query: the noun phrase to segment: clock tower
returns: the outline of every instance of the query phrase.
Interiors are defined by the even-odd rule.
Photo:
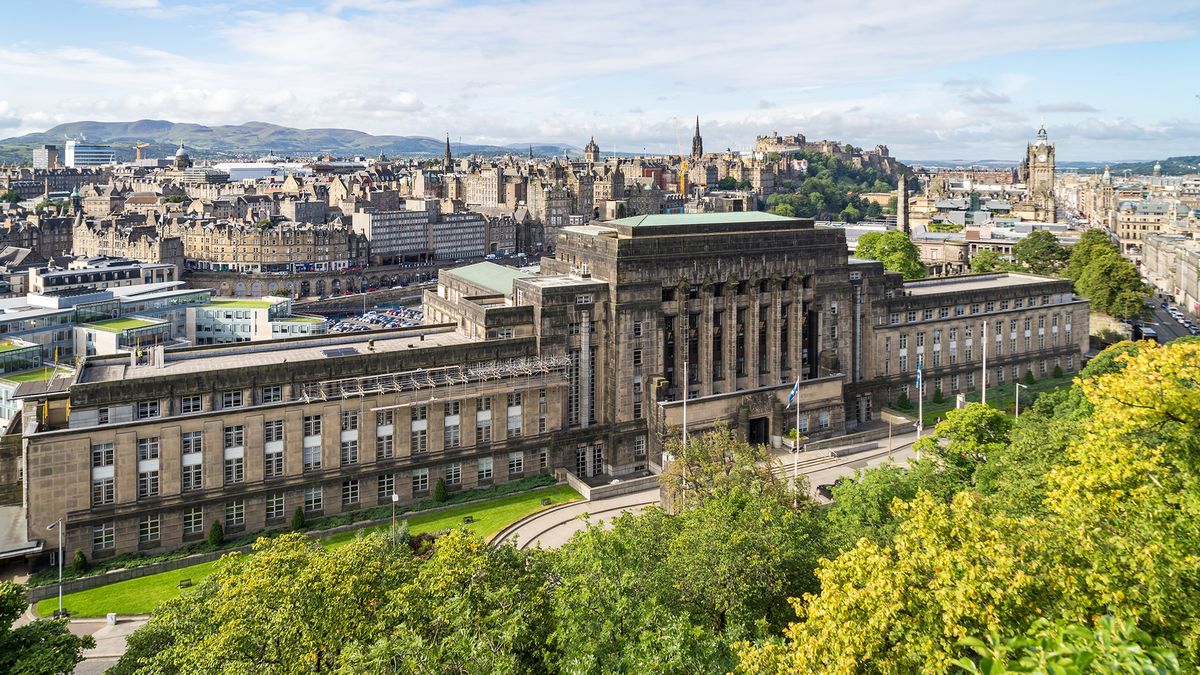
[[[1025,161],[1025,179],[1028,191],[1028,201],[1034,207],[1037,219],[1046,222],[1055,222],[1055,198],[1054,193],[1055,171],[1055,146],[1049,140],[1044,125],[1039,128],[1035,141],[1028,145]]]

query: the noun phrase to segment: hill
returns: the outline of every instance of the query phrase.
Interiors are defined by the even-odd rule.
[[[1161,160],[1162,175],[1182,175],[1200,173],[1200,156],[1178,156]],[[1151,175],[1155,160],[1141,162],[1130,162],[1111,165],[1110,169],[1113,174],[1129,171],[1136,175]]]
[[[144,119],[132,122],[106,122],[84,121],[61,124],[46,131],[0,140],[0,162],[29,163],[32,149],[42,144],[56,144],[61,147],[67,138],[78,138],[81,134],[89,141],[114,145],[118,160],[131,161],[134,156],[133,143],[150,143],[143,151],[143,157],[170,157],[180,142],[184,142],[195,157],[229,159],[258,157],[269,152],[282,156],[303,157],[329,154],[340,157],[360,155],[377,156],[381,150],[388,156],[408,156],[429,157],[440,156],[444,149],[444,140],[418,136],[375,135],[349,129],[298,129],[262,122],[217,126]],[[529,144],[493,145],[456,143],[452,141],[451,148],[455,155],[473,154],[486,155],[519,154],[528,151]],[[534,143],[533,148],[535,155],[580,154],[579,149],[559,144]]]

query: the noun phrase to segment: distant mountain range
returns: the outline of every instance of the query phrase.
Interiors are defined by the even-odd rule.
[[[375,157],[382,151],[389,157],[402,156],[433,157],[443,155],[445,140],[416,136],[374,135],[350,129],[297,129],[262,122],[217,126],[144,119],[133,122],[104,122],[84,121],[61,124],[46,131],[0,140],[0,161],[29,164],[33,148],[46,144],[63,145],[68,138],[86,137],[87,141],[112,145],[119,161],[130,161],[135,157],[134,143],[149,143],[142,151],[142,157],[171,157],[180,142],[185,143],[194,157],[232,159],[254,158],[270,153],[280,156],[301,157],[332,155],[336,157],[359,156]],[[490,145],[457,143],[451,140],[451,150],[456,156],[471,154],[483,155],[526,154],[531,144]],[[579,156],[581,149],[561,144],[533,143],[532,148],[536,156],[569,154]]]
[[[1114,174],[1128,172],[1137,175],[1150,175],[1156,161],[1160,161],[1163,175],[1180,175],[1200,173],[1200,156],[1179,156],[1161,160],[1133,161],[1062,161],[1055,163],[1058,170],[1071,169],[1084,173],[1094,171],[1098,173],[1107,165]],[[904,160],[907,165],[928,168],[945,168],[972,167],[990,169],[1010,168],[1016,166],[1017,160],[975,160],[953,159],[951,160]]]

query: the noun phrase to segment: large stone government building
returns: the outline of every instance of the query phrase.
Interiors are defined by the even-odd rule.
[[[811,437],[839,434],[879,418],[879,408],[911,390],[918,361],[924,361],[926,381],[949,394],[981,387],[983,341],[987,338],[989,382],[1011,381],[1029,369],[1039,376],[1056,366],[1075,370],[1088,346],[1088,302],[1072,295],[1070,282],[1018,274],[992,274],[905,283],[876,262],[848,258],[843,231],[762,213],[636,216],[610,222],[562,227],[555,256],[535,275],[486,262],[444,271],[435,290],[425,291],[425,325],[362,335],[331,335],[160,352],[136,365],[124,356],[88,357],[65,386],[18,389],[23,401],[25,499],[29,539],[51,541],[45,525],[65,517],[68,554],[80,549],[92,557],[170,549],[203,537],[214,521],[231,533],[283,526],[297,506],[314,517],[426,496],[440,477],[452,491],[564,468],[582,477],[627,475],[656,469],[663,438],[680,425],[686,395],[690,429],[725,421],[753,442],[773,442],[795,423],[795,411],[784,409],[792,384],[800,378],[801,431]]]

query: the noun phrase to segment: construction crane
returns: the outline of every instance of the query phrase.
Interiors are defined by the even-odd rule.
[[[679,174],[679,192],[682,198],[686,199],[687,163],[687,157],[684,153],[679,132],[679,119],[676,117],[672,119],[674,125],[675,139],[681,162],[681,166]]]
[[[136,153],[136,161],[140,161],[142,159],[141,152],[143,148],[150,147],[151,144],[145,143],[139,141],[135,143],[132,147]]]

